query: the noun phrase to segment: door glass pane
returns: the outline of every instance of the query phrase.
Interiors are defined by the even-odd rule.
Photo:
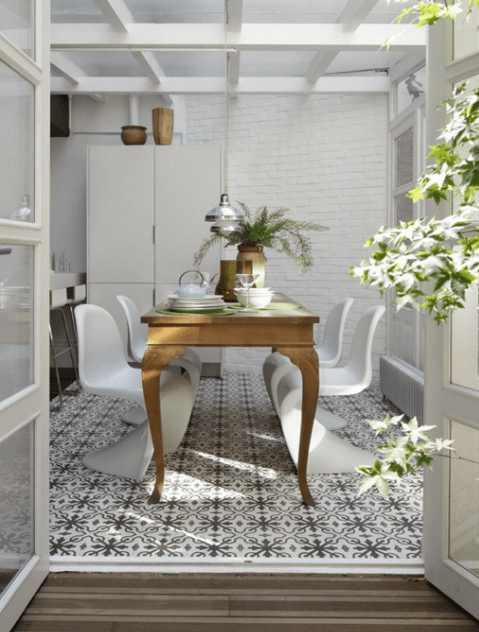
[[[0,219],[10,219],[33,222],[34,218],[34,175],[33,171],[34,149],[34,89],[32,85],[5,64],[0,62],[0,101],[1,105],[0,128],[0,186]]]
[[[17,573],[32,556],[34,551],[33,532],[34,526],[33,503],[34,481],[34,459],[33,440],[34,430],[33,423],[29,423],[0,443],[0,592],[4,589]]]
[[[0,0],[0,32],[7,38],[17,47],[31,57],[34,57],[34,33],[33,29],[34,21],[34,12],[35,4],[34,0]]]
[[[464,303],[465,307],[454,311],[451,316],[451,377],[450,382],[479,392],[479,331],[478,288],[476,284],[466,291]]]
[[[477,457],[479,453],[479,430],[469,427],[454,421],[451,424],[451,437],[454,441],[454,447],[456,451],[463,459],[451,458],[450,467],[450,496],[449,519],[449,557],[475,575],[479,577],[479,465]]]
[[[399,223],[401,221],[407,222],[413,220],[413,204],[412,200],[405,195],[402,195],[394,198],[395,212],[395,224]]]
[[[453,21],[453,59],[458,59],[470,54],[479,48],[478,28],[479,22],[478,18],[479,14],[478,9],[475,5],[466,19],[466,12],[468,8],[468,4],[466,0],[462,0],[462,7],[465,12],[461,14]]]
[[[32,306],[33,270],[33,247],[24,245],[6,244],[0,244],[0,402],[33,383],[33,337],[32,333],[33,313]]]
[[[413,182],[413,129],[411,128],[396,138],[395,144],[396,164],[396,169],[395,188],[400,187]]]

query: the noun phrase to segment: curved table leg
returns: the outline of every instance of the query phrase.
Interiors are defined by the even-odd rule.
[[[164,460],[163,439],[161,421],[160,398],[160,377],[162,369],[168,365],[170,361],[179,355],[185,350],[184,346],[169,347],[161,345],[155,346],[151,345],[146,349],[142,365],[142,383],[146,409],[153,443],[156,462],[156,480],[154,489],[147,504],[156,504],[160,501],[164,480],[165,461]]]
[[[319,362],[317,353],[315,348],[291,347],[293,348],[277,348],[276,346],[275,350],[290,358],[293,363],[301,370],[303,386],[301,427],[298,462],[298,480],[301,493],[305,504],[311,506],[315,506],[315,502],[312,497],[307,482],[307,465],[311,438],[317,403],[319,388]]]

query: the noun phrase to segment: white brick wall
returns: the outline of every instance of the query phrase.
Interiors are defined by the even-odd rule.
[[[318,313],[324,321],[333,303],[347,295],[356,299],[347,323],[346,350],[347,354],[355,323],[366,308],[381,301],[376,292],[365,289],[349,275],[349,266],[358,264],[368,254],[362,245],[386,220],[387,178],[387,95],[354,94],[345,96],[296,96],[276,95],[240,96],[230,101],[228,192],[231,200],[241,200],[253,208],[266,204],[270,207],[284,206],[290,209],[293,218],[316,221],[329,227],[328,232],[312,233],[315,266],[305,275],[299,274],[293,261],[272,251],[267,252],[267,285],[284,292]],[[186,143],[223,143],[224,101],[222,97],[186,97]],[[226,349],[226,371],[260,372],[263,359],[269,349]],[[378,355],[385,350],[385,320],[379,326],[375,341],[375,382],[378,375]],[[322,328],[318,326],[317,341],[321,340]],[[236,254],[231,248],[228,258],[235,258]],[[209,236],[206,223],[204,237]]]

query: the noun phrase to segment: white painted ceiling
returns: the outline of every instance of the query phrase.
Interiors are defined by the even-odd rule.
[[[51,0],[52,92],[101,96],[108,93],[161,94],[167,99],[176,94],[229,92],[234,93],[301,93],[357,91],[384,91],[389,81],[424,63],[425,32],[408,24],[393,24],[393,19],[406,4],[385,0]],[[389,49],[383,46],[388,39],[391,43]]]

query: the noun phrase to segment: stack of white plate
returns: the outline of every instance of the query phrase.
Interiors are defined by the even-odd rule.
[[[187,312],[202,311],[222,309],[225,305],[222,295],[209,294],[200,298],[193,298],[179,297],[175,294],[168,295],[168,308],[173,311],[182,312]]]

